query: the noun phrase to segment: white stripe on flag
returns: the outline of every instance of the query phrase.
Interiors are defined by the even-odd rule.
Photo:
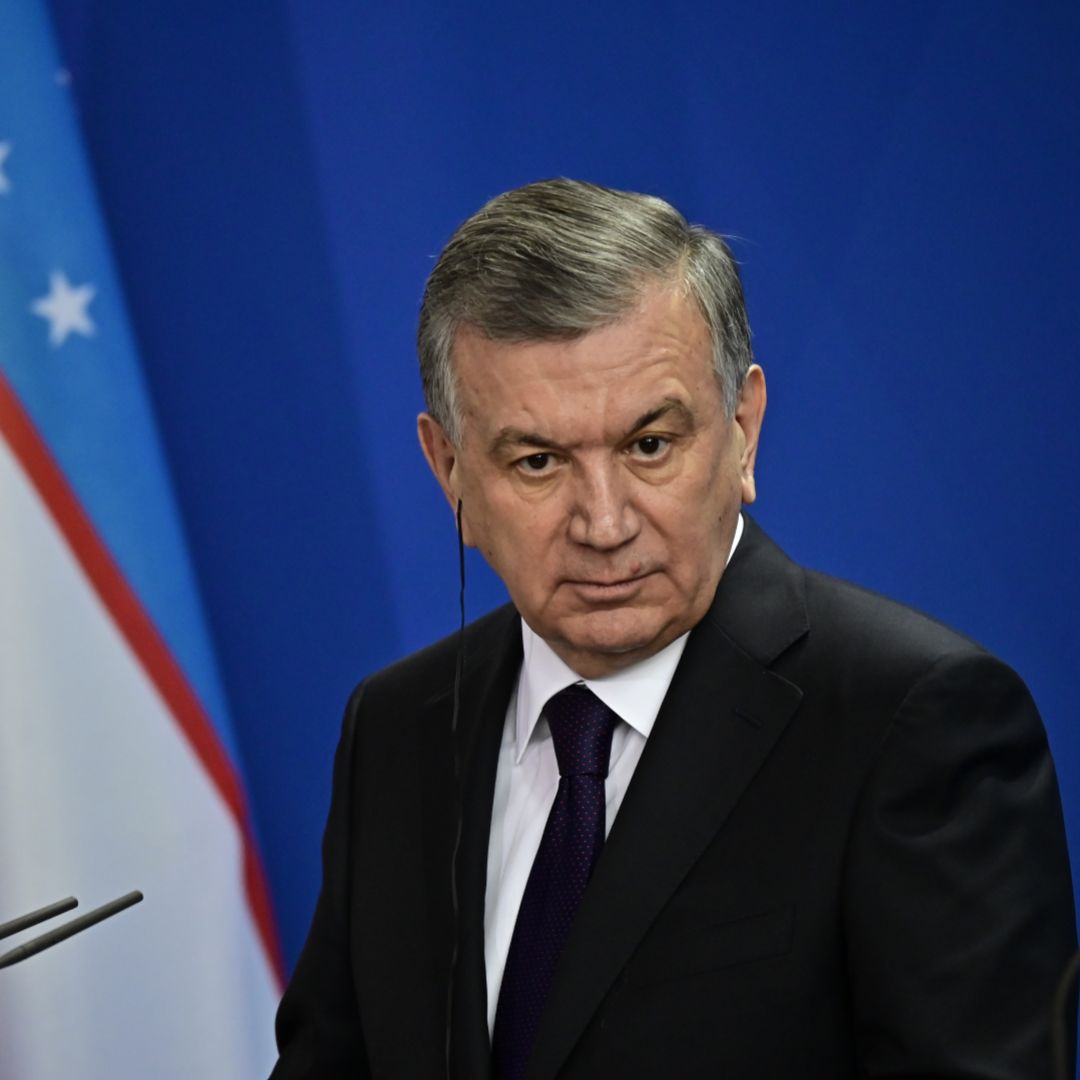
[[[0,974],[0,1076],[20,1080],[115,1080],[120,1077],[240,1080],[267,1074],[275,1057],[269,1025],[278,992],[250,915],[242,877],[243,851],[235,820],[83,573],[6,443],[0,438],[0,849],[0,921],[75,892],[86,909],[136,887],[145,892],[146,902],[62,945]]]

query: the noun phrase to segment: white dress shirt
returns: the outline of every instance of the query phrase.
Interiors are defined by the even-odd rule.
[[[613,733],[608,775],[605,783],[607,836],[623,799],[685,647],[688,634],[684,634],[655,655],[613,675],[584,680],[557,656],[551,647],[522,621],[523,661],[516,689],[510,700],[497,766],[489,844],[485,909],[485,950],[489,1034],[493,1029],[498,995],[518,910],[558,786],[558,765],[547,721],[542,715],[543,706],[554,694],[576,683],[583,683],[621,718]],[[728,560],[739,542],[744,525],[740,514]]]

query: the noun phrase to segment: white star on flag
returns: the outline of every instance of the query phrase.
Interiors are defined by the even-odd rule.
[[[64,343],[70,333],[75,332],[87,337],[93,336],[97,329],[87,310],[96,293],[94,286],[86,284],[73,287],[62,270],[51,273],[49,294],[35,301],[31,308],[32,312],[49,321],[49,343],[56,348]]]
[[[11,183],[9,179],[5,174],[3,170],[4,163],[10,153],[13,145],[9,142],[0,141],[0,194],[8,193],[11,189]]]

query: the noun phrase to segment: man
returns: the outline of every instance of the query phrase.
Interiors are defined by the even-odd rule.
[[[417,424],[424,454],[458,518],[463,542],[478,548],[507,585],[513,604],[363,682],[347,709],[324,845],[324,882],[309,938],[278,1015],[279,1080],[298,1077],[643,1078],[1043,1077],[1050,1067],[1046,1015],[1056,977],[1076,944],[1071,888],[1056,782],[1037,712],[1017,676],[970,641],[912,611],[794,565],[739,508],[755,499],[754,463],[765,405],[765,376],[753,362],[739,278],[727,246],[659,200],[563,180],[534,184],[496,198],[457,230],[431,274],[422,309],[418,344],[428,410]]]

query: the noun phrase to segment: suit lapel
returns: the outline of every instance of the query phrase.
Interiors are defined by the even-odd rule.
[[[465,1080],[486,1080],[490,1075],[490,1045],[487,1021],[486,974],[484,952],[484,918],[488,844],[496,769],[508,702],[521,666],[521,638],[517,612],[505,607],[474,640],[466,641],[466,671],[462,683],[458,740],[461,776],[461,839],[456,861],[458,900],[457,955],[452,993],[452,1074]]]
[[[557,1072],[654,919],[722,825],[775,744],[801,700],[801,690],[768,670],[768,665],[807,630],[802,574],[748,518],[743,539],[723,578],[710,612],[693,632],[587,890],[563,952],[537,1036],[529,1080],[546,1080]]]

